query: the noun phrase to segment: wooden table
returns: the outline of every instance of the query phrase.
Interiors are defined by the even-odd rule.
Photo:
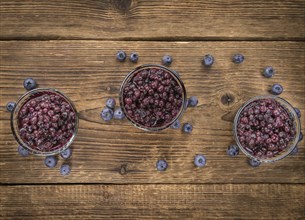
[[[250,1],[244,2],[236,0],[210,2],[200,1],[106,1],[78,0],[64,1],[2,0],[0,4],[0,46],[1,50],[0,115],[0,219],[215,219],[305,219],[305,146],[303,140],[299,145],[299,153],[272,164],[264,164],[255,169],[247,165],[245,155],[241,154],[233,159],[226,155],[226,147],[234,142],[232,134],[232,122],[236,109],[251,97],[266,94],[273,83],[280,83],[285,87],[282,96],[302,111],[301,123],[305,126],[305,4],[303,0],[271,1]],[[119,87],[125,75],[138,64],[159,63],[164,54],[171,54],[175,60],[170,67],[180,72],[188,94],[199,97],[199,105],[186,111],[182,121],[192,123],[194,127],[192,134],[187,135],[178,130],[169,129],[156,133],[150,133],[139,130],[126,121],[113,121],[106,123],[98,116],[108,96],[118,98]],[[22,84],[27,76],[36,79],[40,87],[56,88],[68,95],[76,105],[80,120],[79,133],[73,145],[73,156],[69,161],[73,170],[69,176],[63,178],[59,172],[60,161],[55,169],[45,168],[42,157],[21,158],[16,151],[17,145],[10,128],[10,113],[6,111],[6,102],[17,100],[25,91]],[[137,64],[129,62],[119,63],[114,57],[119,48],[129,53],[137,51],[141,55]],[[201,169],[193,167],[193,158],[198,152],[207,156],[207,166]],[[217,60],[211,69],[205,68],[201,65],[202,56],[209,53]],[[157,159],[166,159],[170,165],[166,172],[158,172],[155,167]],[[277,71],[273,78],[267,79],[262,76],[263,67],[271,65]],[[246,58],[244,63],[237,65],[230,60],[234,53],[243,53]]]

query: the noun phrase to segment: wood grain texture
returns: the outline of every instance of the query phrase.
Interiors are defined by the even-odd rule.
[[[301,119],[303,126],[305,122],[305,71],[304,60],[305,42],[118,42],[96,41],[0,41],[1,57],[0,109],[1,113],[0,138],[0,183],[54,183],[58,182],[77,183],[229,183],[305,183],[305,150],[304,141],[299,144],[300,153],[273,164],[266,164],[254,169],[246,165],[246,157],[242,154],[233,159],[228,157],[225,152],[228,145],[234,142],[232,134],[232,120],[236,109],[245,101],[253,96],[266,94],[273,83],[280,82],[284,87],[283,97],[300,109],[303,115]],[[5,109],[6,102],[15,100],[25,92],[22,86],[23,78],[32,77],[38,81],[40,87],[58,88],[72,99],[79,113],[80,121],[79,133],[73,145],[74,153],[71,161],[73,172],[66,178],[61,178],[57,168],[51,170],[44,167],[42,157],[19,158],[16,151],[16,143],[10,130],[9,114]],[[172,68],[180,72],[188,93],[199,97],[199,106],[187,110],[181,121],[193,123],[194,129],[192,135],[187,135],[178,130],[169,129],[158,133],[148,133],[135,128],[126,121],[112,121],[106,124],[98,117],[107,97],[118,97],[118,89],[125,75],[135,66],[146,63],[159,63],[163,54],[171,54],[174,58]],[[136,50],[140,55],[139,64],[133,64],[128,61],[120,63],[114,59],[117,49],[124,49],[129,53]],[[193,166],[193,156],[198,153],[207,155],[207,166],[199,170]],[[208,52],[215,56],[216,62],[210,70],[201,66],[201,57]],[[155,164],[161,157],[169,162],[169,169],[162,173],[156,171]],[[276,70],[276,75],[270,79],[264,78],[261,72],[266,65],[272,65]],[[245,62],[239,66],[231,62],[231,56],[238,51],[246,56]],[[228,94],[232,101],[228,103],[222,101]]]
[[[205,40],[210,39],[274,39],[281,40],[288,39],[303,40],[305,36],[305,2],[301,0],[244,1],[237,0],[221,1],[201,1],[197,0],[185,1],[174,0],[170,1],[117,0],[97,1],[93,0],[47,1],[19,0],[2,0],[0,4],[0,39],[117,39],[121,40],[148,39],[172,39],[176,40],[183,39]]]
[[[303,219],[305,211],[304,201],[305,186],[292,184],[264,184],[258,185],[240,184],[228,185],[224,184],[214,185],[206,184],[204,185],[110,185],[82,185],[32,186],[0,186],[1,210],[0,219],[20,219],[24,220],[33,219],[126,219],[259,219]]]

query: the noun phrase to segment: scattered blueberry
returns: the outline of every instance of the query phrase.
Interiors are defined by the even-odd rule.
[[[131,53],[130,57],[130,61],[134,63],[136,63],[138,61],[139,55],[137,53],[133,52],[134,53]]]
[[[299,109],[298,108],[294,108],[295,111],[299,119],[300,117],[301,119],[301,113]]]
[[[101,112],[100,114],[101,118],[105,121],[110,121],[113,117],[114,114],[112,109],[111,109],[107,107],[105,107]]]
[[[197,106],[198,102],[198,98],[195,96],[191,96],[188,100],[188,107],[193,107]]]
[[[176,120],[170,127],[174,129],[179,129],[181,125],[179,120]]]
[[[187,123],[186,122],[183,126],[183,131],[186,133],[191,133],[193,129],[193,126],[191,124]]]
[[[214,62],[214,57],[212,55],[208,54],[206,55],[205,55],[202,61],[202,64],[208,67],[209,67],[210,65],[211,67]]]
[[[227,150],[227,155],[232,156],[230,157],[234,157],[238,155],[239,153],[239,149],[237,145],[230,145]]]
[[[258,167],[261,163],[260,161],[253,159],[249,159],[248,162],[250,166],[254,167]]]
[[[18,154],[19,152],[20,156],[25,157],[29,156],[29,154],[28,150],[27,150],[20,145],[18,147]]]
[[[163,64],[167,66],[169,66],[172,62],[172,57],[168,55],[164,55],[166,56],[163,56],[162,61]]]
[[[160,171],[165,171],[167,169],[168,165],[166,161],[164,160],[158,160],[156,164],[157,170]]]
[[[10,112],[12,112],[16,105],[16,103],[14,102],[8,102],[6,106],[7,110]]]
[[[63,159],[69,159],[71,156],[72,154],[72,150],[69,146],[68,148],[61,152],[60,155]]]
[[[283,87],[279,84],[274,84],[271,89],[271,93],[274,95],[280,95],[283,91]]]
[[[118,51],[116,57],[118,61],[123,62],[126,58],[126,53],[123,51]]]
[[[274,71],[273,67],[269,66],[265,68],[263,74],[265,77],[270,78],[275,74],[275,69]]]
[[[299,151],[298,146],[295,146],[293,150],[291,151],[290,155],[296,155],[298,152]]]
[[[37,86],[36,82],[35,80],[31,78],[28,78],[24,80],[24,88],[27,90],[31,90],[36,88]]]
[[[303,133],[301,132],[300,131],[298,143],[299,142],[303,140]]]
[[[117,108],[114,112],[114,118],[120,120],[125,118],[125,116],[121,108]]]
[[[50,168],[52,168],[56,166],[57,162],[57,158],[54,156],[47,156],[44,161],[45,165]]]
[[[116,102],[114,98],[108,98],[106,102],[106,107],[113,109],[115,108]]]
[[[200,167],[204,167],[206,164],[206,157],[203,155],[198,154],[198,155],[195,156],[194,161],[195,166]]]
[[[243,62],[244,60],[244,56],[241,54],[236,54],[232,57],[234,58],[232,59],[234,63],[239,64]]]
[[[62,166],[61,164],[60,171],[61,175],[65,176],[70,174],[71,170],[71,167],[67,164],[63,164]]]

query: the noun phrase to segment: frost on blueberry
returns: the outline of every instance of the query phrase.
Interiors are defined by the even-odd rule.
[[[125,117],[125,116],[121,108],[117,108],[114,113],[114,118],[120,120],[124,119]]]
[[[194,165],[197,167],[204,167],[206,164],[206,157],[203,155],[199,154],[195,156],[194,161]]]
[[[8,102],[6,106],[7,110],[7,111],[12,112],[14,109],[16,105],[16,103],[14,102]]]
[[[106,107],[113,109],[115,108],[116,102],[114,98],[108,98],[106,101]]]
[[[279,95],[283,92],[283,88],[282,85],[278,84],[273,84],[271,89],[271,93],[274,95]]]
[[[24,80],[24,88],[27,90],[31,90],[36,88],[37,86],[37,84],[35,80],[31,78],[28,78]]]
[[[69,146],[68,148],[61,152],[60,155],[63,159],[69,159],[72,155],[72,150]]]
[[[168,165],[166,161],[164,160],[158,160],[156,164],[156,167],[158,171],[165,171],[167,169]]]
[[[27,150],[21,146],[19,145],[17,150],[18,150],[19,155],[23,157],[25,157],[29,156],[29,154],[28,150]]]
[[[174,129],[179,129],[181,125],[180,126],[180,121],[178,120],[176,120],[170,127]]]
[[[101,112],[100,114],[101,118],[105,121],[110,121],[113,117],[114,114],[112,109],[111,109],[107,107],[105,107]]]
[[[251,167],[256,167],[260,166],[261,162],[257,160],[253,159],[249,159],[248,162]]]
[[[163,56],[162,60],[162,64],[168,66],[172,63],[172,57],[168,55],[164,55],[166,56]]]
[[[207,67],[209,67],[213,65],[214,61],[214,57],[212,55],[208,54],[203,57],[202,64]]]
[[[244,60],[244,56],[241,54],[235,54],[232,59],[234,63],[239,64],[243,62]]]
[[[62,176],[64,176],[69,175],[71,171],[71,167],[67,164],[63,164],[60,168],[60,172]]]
[[[193,107],[197,106],[198,102],[198,98],[195,96],[191,96],[188,100],[188,107]]]
[[[126,57],[126,53],[125,52],[121,50],[122,51],[118,51],[116,55],[117,60],[121,62],[125,61]]]
[[[294,109],[299,119],[300,117],[301,119],[301,113],[299,109],[295,107]]]
[[[232,156],[230,157],[234,157],[238,155],[239,153],[239,149],[237,145],[230,145],[227,150],[227,155]]]
[[[136,52],[132,52],[134,53],[131,53],[130,57],[130,61],[134,63],[136,63],[138,60],[139,56]]]
[[[191,124],[187,123],[184,124],[182,130],[183,128],[183,132],[187,133],[191,133],[193,129],[193,126]]]
[[[47,167],[52,168],[56,166],[57,162],[57,158],[54,156],[47,156],[44,161],[44,163]]]
[[[263,75],[267,78],[271,78],[275,73],[275,71],[273,67],[269,66],[265,68],[263,72]]]

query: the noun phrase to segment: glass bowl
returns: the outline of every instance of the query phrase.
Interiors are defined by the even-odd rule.
[[[186,109],[187,101],[186,91],[183,83],[177,72],[166,67],[160,65],[154,64],[145,64],[147,65],[142,65],[134,69],[129,73],[127,75],[124,79],[121,85],[119,97],[120,97],[120,105],[123,112],[128,120],[136,127],[146,131],[160,131],[169,127],[177,120],[181,117],[185,109]],[[162,125],[154,127],[150,126],[146,126],[142,124],[138,123],[129,116],[125,107],[123,98],[124,94],[124,89],[126,86],[132,79],[136,74],[143,70],[148,70],[150,69],[155,69],[162,70],[165,72],[169,73],[176,82],[181,89],[181,95],[182,103],[180,108],[177,113],[175,117],[174,117],[168,122]]]
[[[240,150],[247,156],[252,159],[260,162],[264,162],[268,163],[277,161],[282,159],[289,155],[293,150],[296,146],[298,142],[300,133],[300,121],[292,105],[285,100],[281,98],[276,96],[267,95],[265,96],[258,96],[251,99],[246,102],[238,111],[235,117],[233,127],[233,132],[235,140]],[[249,105],[255,101],[261,100],[264,99],[271,99],[276,101],[288,114],[290,119],[292,119],[294,128],[295,128],[296,133],[294,136],[293,140],[290,140],[287,147],[281,152],[279,154],[269,158],[265,157],[264,158],[258,157],[252,154],[245,149],[245,145],[244,147],[240,142],[237,132],[237,128],[240,118],[241,114]]]
[[[71,100],[58,90],[49,88],[39,88],[30,91],[26,93],[18,100],[14,109],[11,115],[11,126],[12,132],[17,142],[24,148],[32,154],[40,156],[49,156],[58,154],[66,149],[71,145],[77,134],[78,128],[78,118],[76,109]],[[20,134],[18,125],[19,123],[18,119],[18,115],[20,111],[26,102],[32,99],[40,96],[47,94],[51,95],[53,94],[59,96],[70,105],[71,109],[75,114],[75,124],[73,134],[67,140],[64,144],[61,144],[56,148],[50,151],[43,151],[36,149],[34,149],[24,142]]]

